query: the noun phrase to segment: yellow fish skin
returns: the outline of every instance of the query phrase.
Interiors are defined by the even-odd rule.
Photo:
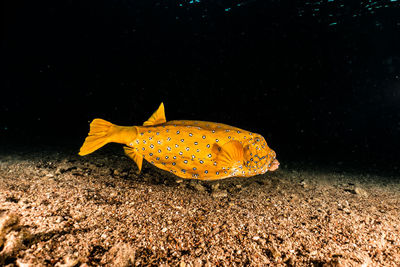
[[[80,150],[79,155],[85,155],[89,154],[110,142],[126,144],[124,148],[126,154],[136,162],[140,172],[143,158],[158,168],[171,172],[181,178],[205,180],[214,180],[237,176],[242,177],[248,177],[276,170],[279,166],[275,152],[269,148],[265,140],[261,135],[220,123],[200,121],[179,120],[166,122],[163,102],[157,110],[142,126],[118,126],[101,119],[96,119],[91,123],[89,134]]]

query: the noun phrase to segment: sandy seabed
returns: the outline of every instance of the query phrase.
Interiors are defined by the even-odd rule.
[[[105,148],[87,157],[78,157],[75,152],[46,149],[31,151],[26,150],[2,152],[0,156],[0,266],[245,266],[400,266],[400,179],[396,177],[383,177],[362,173],[348,173],[338,170],[324,171],[311,168],[291,167],[284,163],[279,171],[249,178],[233,178],[211,182],[184,180],[146,164],[142,173],[138,175],[136,165],[119,150]]]

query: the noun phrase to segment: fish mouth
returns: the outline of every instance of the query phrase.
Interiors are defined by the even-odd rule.
[[[274,159],[271,164],[269,168],[269,171],[274,171],[278,169],[280,164],[278,160],[276,159]]]

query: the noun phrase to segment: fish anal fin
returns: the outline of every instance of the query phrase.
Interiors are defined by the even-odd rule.
[[[211,151],[217,154],[217,159],[218,163],[222,166],[226,166],[231,167],[238,164],[242,164],[244,157],[244,152],[242,144],[239,141],[233,140],[221,146],[214,144]]]
[[[149,126],[161,124],[166,122],[165,112],[164,105],[162,102],[159,107],[152,115],[148,120],[143,123],[143,126]]]
[[[143,156],[137,152],[134,148],[126,146],[124,146],[124,150],[126,155],[132,159],[134,160],[138,167],[139,171],[139,173],[141,172],[143,160]]]

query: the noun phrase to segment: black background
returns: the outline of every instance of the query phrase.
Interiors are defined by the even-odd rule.
[[[5,3],[3,49],[5,66],[1,98],[0,133],[4,144],[62,144],[79,149],[88,130],[88,122],[97,117],[122,125],[140,125],[164,101],[167,119],[189,119],[222,122],[262,134],[277,153],[281,162],[296,160],[331,163],[335,164],[364,162],[380,168],[397,170],[400,144],[400,12],[397,2],[381,1],[389,4],[372,12],[362,5],[343,1],[322,1],[320,6],[293,1],[203,1],[192,3],[188,1],[155,1],[151,0],[127,1],[38,1]]]

